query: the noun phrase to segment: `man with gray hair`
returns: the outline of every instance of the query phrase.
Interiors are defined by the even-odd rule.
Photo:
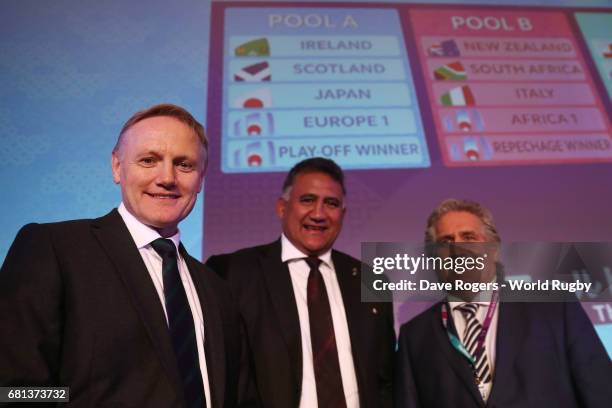
[[[438,303],[403,325],[400,331],[395,371],[394,401],[397,408],[498,407],[510,408],[571,407],[603,408],[609,406],[612,396],[609,385],[612,381],[612,366],[605,350],[580,304],[576,302],[548,303],[502,302],[504,293],[488,291],[488,297],[475,299],[460,292],[450,293],[446,301]],[[498,244],[501,240],[490,212],[477,202],[450,199],[442,202],[429,216],[425,233],[426,244],[439,245],[441,250]],[[497,280],[494,269],[477,276],[482,283]]]
[[[0,274],[0,386],[69,387],[69,401],[73,406],[154,407],[235,407],[247,402],[248,379],[240,337],[240,319],[225,283],[188,253],[180,242],[179,224],[191,211],[202,188],[207,163],[208,143],[202,126],[184,108],[162,103],[135,114],[124,124],[112,153],[112,173],[114,182],[120,186],[122,199],[119,208],[100,218],[44,224],[29,224],[23,227],[9,250]]]
[[[473,201],[456,199],[448,199],[441,202],[431,214],[428,218],[425,234],[425,243],[437,243],[436,235],[437,231],[436,226],[443,216],[451,212],[463,212],[471,214],[479,218],[484,229],[484,232],[487,236],[487,241],[497,242],[501,242],[501,239],[494,224],[493,217],[490,211],[482,206],[478,203]]]
[[[332,248],[341,228],[346,209],[346,192],[343,173],[339,166],[331,160],[323,158],[311,158],[298,163],[289,171],[275,205],[282,229],[281,238],[270,244],[240,250],[231,254],[210,257],[207,264],[228,280],[238,300],[246,328],[260,405],[269,408],[384,408],[391,407],[391,385],[392,359],[395,342],[392,303],[361,303],[361,265],[359,261]]]

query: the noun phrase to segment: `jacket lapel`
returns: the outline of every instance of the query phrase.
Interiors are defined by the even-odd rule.
[[[279,326],[282,335],[287,346],[293,372],[295,383],[301,386],[302,370],[302,354],[301,335],[298,312],[289,270],[288,265],[281,260],[281,246],[280,239],[267,247],[267,251],[262,256],[260,260],[266,286],[279,322]]]
[[[360,268],[350,262],[335,251],[332,251],[332,259],[338,283],[342,296],[349,333],[354,365],[359,389],[364,390],[363,378],[370,374],[364,372],[358,357],[367,353],[367,345],[363,342],[371,336],[362,334],[362,330],[368,330],[362,311],[364,306],[361,302],[361,288],[360,284],[361,280],[361,273]],[[363,398],[364,392],[360,391],[360,398]],[[363,399],[360,403],[364,404]]]
[[[475,383],[473,373],[469,363],[458,351],[454,349],[449,340],[448,335],[442,324],[441,315],[442,302],[435,307],[434,316],[432,320],[434,337],[432,341],[438,343],[437,350],[441,350],[455,373],[470,393],[480,408],[486,406]],[[449,319],[449,324],[452,324],[452,319]],[[449,309],[449,315],[452,315]]]
[[[216,298],[215,294],[203,279],[205,274],[204,267],[187,254],[181,243],[180,250],[182,255],[185,260],[197,291],[202,310],[205,329],[204,331],[205,337],[204,341],[207,367],[211,396],[211,402],[213,407],[222,407],[225,393],[226,366],[225,355],[225,346],[221,312],[219,309],[219,302]]]
[[[511,303],[507,302],[499,302],[496,344],[496,359],[494,372],[493,385],[489,399],[489,402],[494,401],[502,391],[505,395],[514,391],[508,387],[516,382],[509,380],[504,376],[514,372],[513,367],[518,353],[526,335],[526,328],[524,324],[525,318],[524,304],[515,302]]]
[[[92,231],[114,266],[117,273],[130,293],[135,308],[140,316],[153,345],[158,354],[164,370],[168,374],[177,394],[177,398],[182,398],[182,391],[178,369],[171,344],[165,315],[154,285],[138,250],[127,228],[118,212],[114,209],[107,215],[92,222]]]

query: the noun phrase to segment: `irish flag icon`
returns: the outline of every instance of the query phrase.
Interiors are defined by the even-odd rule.
[[[464,66],[459,61],[455,61],[441,66],[434,71],[434,78],[438,80],[467,80],[466,72]]]
[[[473,106],[476,104],[474,96],[469,86],[465,85],[466,86],[456,87],[451,89],[447,92],[443,93],[440,97],[440,101],[443,106]]]
[[[239,45],[234,51],[236,57],[251,56],[260,56],[258,57],[266,56],[270,56],[270,46],[267,38],[259,38],[254,40],[248,41]]]

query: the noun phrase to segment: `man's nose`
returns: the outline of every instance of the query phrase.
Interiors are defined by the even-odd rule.
[[[172,187],[176,184],[176,180],[175,167],[173,163],[168,161],[169,162],[163,161],[159,168],[158,178],[157,183],[167,188]]]
[[[326,215],[325,210],[325,206],[323,202],[324,201],[317,201],[314,205],[310,214],[310,216],[313,220],[318,221],[324,221]]]
[[[455,236],[450,246],[450,252],[451,256],[469,256],[474,249],[474,242],[470,240],[460,236]]]
[[[465,249],[465,245],[461,245],[470,242],[460,235],[462,234],[456,234],[452,237],[452,241],[449,246],[450,255],[453,256],[458,256],[462,254],[464,249]]]

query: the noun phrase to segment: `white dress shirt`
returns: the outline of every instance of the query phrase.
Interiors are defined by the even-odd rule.
[[[303,368],[301,394],[299,408],[318,408],[315,376],[314,371],[307,299],[307,284],[310,268],[304,259],[307,255],[298,250],[283,233],[281,239],[282,251],[281,255],[282,261],[288,263],[292,284],[297,306],[301,333],[302,355]],[[325,284],[331,311],[338,354],[343,387],[347,408],[359,408],[359,396],[348,326],[342,296],[331,257],[331,249],[318,257],[322,262],[319,268]]]
[[[162,257],[151,247],[150,243],[162,236],[152,228],[142,223],[131,214],[121,202],[118,210],[130,233],[137,247],[147,269],[157,292],[168,323],[163,287],[162,266]],[[168,238],[173,242],[177,249],[179,273],[182,281],[194,321],[199,361],[206,399],[207,407],[211,407],[210,392],[204,348],[204,324],[202,311],[198,296],[185,261],[178,250],[180,239],[180,233],[179,232]]]
[[[499,304],[498,302],[493,314],[492,319],[487,333],[485,339],[485,349],[492,378],[494,378],[494,374],[496,350],[497,327],[498,319]],[[466,320],[463,313],[457,308],[467,302],[463,301],[457,301],[453,299],[448,302],[450,306],[455,327],[460,340],[464,345],[464,337],[466,325]],[[471,302],[479,305],[476,313],[476,317],[482,326],[485,319],[490,302],[482,301]],[[486,402],[490,394],[493,382],[481,384],[484,402]]]

